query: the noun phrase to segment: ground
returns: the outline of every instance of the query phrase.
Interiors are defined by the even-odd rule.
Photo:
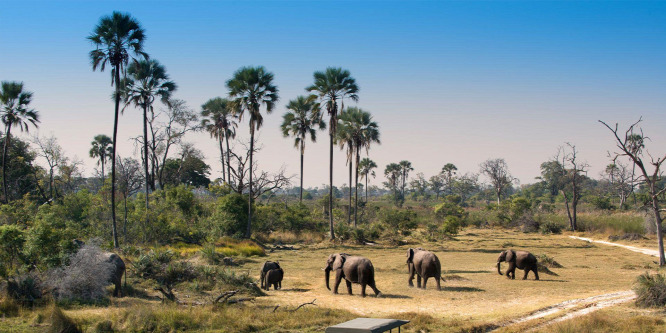
[[[181,330],[243,332],[321,332],[326,326],[357,317],[381,317],[413,320],[402,332],[483,331],[493,329],[518,332],[533,329],[541,331],[575,331],[567,328],[571,320],[555,323],[558,318],[586,309],[594,309],[607,305],[611,306],[595,314],[584,316],[583,325],[587,321],[607,323],[608,327],[621,327],[618,320],[630,327],[649,327],[645,332],[664,330],[664,322],[653,318],[664,317],[662,312],[637,309],[630,300],[632,284],[639,274],[657,269],[656,258],[621,248],[569,238],[571,234],[547,235],[492,229],[468,228],[456,237],[439,242],[415,242],[401,246],[366,245],[348,246],[324,242],[313,245],[295,245],[293,250],[286,249],[269,252],[266,257],[250,257],[234,270],[241,272],[248,271],[258,279],[260,265],[266,260],[279,260],[285,272],[282,288],[245,305],[232,305],[223,309],[207,306],[162,305],[157,300],[134,298],[112,299],[109,307],[74,307],[66,309],[65,313],[88,328],[104,320],[112,320],[117,331],[137,331],[153,329],[139,325],[148,318],[167,327],[180,324]],[[368,287],[368,298],[360,297],[360,285],[353,285],[353,295],[348,296],[343,282],[336,296],[326,289],[323,268],[328,255],[340,252],[364,256],[372,260],[376,273],[376,282],[383,295],[377,298]],[[524,272],[517,270],[515,281],[497,274],[496,259],[501,251],[508,248],[526,250],[538,255],[546,255],[561,264],[563,268],[549,268],[555,275],[540,272],[540,282],[530,273],[527,280],[521,280]],[[430,280],[426,290],[409,287],[406,260],[407,248],[419,246],[431,250],[440,258],[444,274],[443,291],[437,291],[434,281]],[[42,330],[45,325],[27,311],[19,318],[0,319],[0,330],[29,331]],[[181,300],[195,300],[198,296],[182,288],[176,292]],[[292,312],[298,305],[315,300],[316,306],[308,305],[296,312]],[[502,263],[502,271],[509,265]],[[233,319],[240,316],[244,321]]]

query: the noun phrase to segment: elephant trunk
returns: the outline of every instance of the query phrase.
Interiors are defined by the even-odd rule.
[[[329,284],[330,273],[331,269],[330,267],[326,267],[325,270],[325,274],[326,286],[328,290],[331,290]]]
[[[497,270],[500,276],[501,274],[502,276],[502,273],[500,269],[501,262],[499,260],[497,263]]]

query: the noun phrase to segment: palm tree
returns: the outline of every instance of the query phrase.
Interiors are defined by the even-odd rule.
[[[355,197],[354,226],[357,226],[358,191],[358,182],[360,158],[360,152],[364,147],[367,153],[372,143],[380,143],[378,126],[376,122],[372,121],[372,115],[368,112],[356,107],[350,107],[340,116],[341,124],[341,133],[347,133],[342,136],[351,141],[351,149],[355,156]],[[351,166],[351,157],[350,164]]]
[[[248,221],[245,238],[251,237],[252,206],[253,162],[254,138],[255,131],[259,129],[264,121],[260,109],[263,103],[267,113],[272,112],[279,97],[277,88],[273,83],[274,75],[266,70],[262,65],[258,67],[243,67],[236,71],[231,79],[226,82],[227,86],[230,91],[229,96],[233,98],[234,108],[238,113],[239,121],[247,111],[249,117],[250,133],[250,153],[249,172]]]
[[[329,67],[323,72],[314,72],[314,84],[306,88],[307,91],[314,92],[325,105],[330,118],[329,123],[330,153],[329,174],[329,207],[333,207],[333,149],[336,132],[337,116],[338,110],[344,109],[344,98],[346,97],[356,101],[358,100],[358,87],[355,80],[351,75],[349,71],[338,68]],[[333,214],[329,214],[330,228],[330,234],[331,240],[335,238],[333,227]],[[340,108],[338,108],[338,100],[340,103]]]
[[[393,189],[394,193],[394,199],[398,200],[399,186],[400,179],[402,175],[402,168],[399,164],[395,163],[391,163],[386,166],[384,173],[388,181],[387,184],[389,188]]]
[[[128,77],[121,81],[121,92],[126,106],[133,104],[137,107],[142,109],[143,113],[143,139],[145,195],[145,206],[146,210],[145,221],[147,226],[149,215],[149,195],[150,191],[149,187],[151,177],[149,171],[148,140],[148,111],[153,112],[153,102],[157,96],[165,105],[169,105],[169,99],[171,95],[177,88],[176,84],[168,78],[165,67],[156,60],[151,60],[142,60],[131,63],[127,69]]]
[[[201,115],[205,118],[202,120],[202,126],[212,137],[218,139],[221,156],[223,181],[231,183],[231,178],[229,148],[229,139],[235,138],[237,125],[236,116],[232,107],[232,103],[228,100],[220,97],[216,97],[208,100],[202,107]],[[223,146],[223,141],[226,141],[226,171],[227,175],[225,179],[225,158]]]
[[[399,166],[401,167],[402,173],[402,193],[403,199],[405,196],[405,190],[406,180],[408,177],[409,172],[414,170],[410,162],[406,160],[404,160],[399,162]]]
[[[4,81],[1,83],[0,96],[0,101],[2,108],[0,111],[0,118],[5,127],[5,136],[3,152],[2,169],[4,203],[8,203],[9,200],[8,195],[6,173],[7,159],[7,155],[10,143],[12,127],[17,127],[22,131],[28,132],[30,123],[35,127],[38,127],[39,115],[37,111],[27,108],[32,99],[32,92],[24,91],[22,82],[12,82]]]
[[[368,202],[368,178],[370,175],[374,178],[376,175],[373,169],[377,168],[377,164],[369,158],[363,158],[359,163],[359,173],[362,179],[365,178],[365,201]]]
[[[92,147],[89,152],[90,158],[99,158],[98,164],[102,165],[101,166],[102,178],[102,185],[105,181],[105,162],[111,157],[112,151],[111,144],[112,146],[112,140],[107,135],[101,134],[94,137],[94,139],[91,143]]]
[[[319,105],[312,96],[308,97],[302,96],[298,96],[295,100],[291,100],[288,104],[286,108],[291,111],[284,114],[281,128],[284,138],[290,135],[294,135],[294,146],[300,150],[300,188],[299,201],[302,202],[303,194],[303,184],[304,156],[305,144],[308,134],[313,142],[316,142],[316,133],[318,129],[322,130],[326,128],[326,125],[322,118]]]
[[[112,179],[111,204],[113,235],[114,247],[119,248],[117,233],[115,207],[116,150],[120,97],[120,73],[124,71],[131,57],[130,53],[147,59],[148,55],[143,50],[143,42],[145,38],[145,34],[139,23],[128,14],[113,12],[111,16],[102,17],[92,34],[87,38],[97,47],[89,53],[93,70],[99,69],[103,72],[107,63],[112,67],[111,76],[111,85],[115,87],[114,97],[115,101],[114,123],[111,159],[112,163]]]
[[[348,223],[351,224],[351,213],[353,189],[352,183],[353,167],[354,143],[353,138],[353,134],[352,129],[347,125],[345,120],[346,110],[340,113],[338,120],[338,128],[336,134],[336,141],[342,150],[346,149],[347,163],[349,167],[349,194]]]

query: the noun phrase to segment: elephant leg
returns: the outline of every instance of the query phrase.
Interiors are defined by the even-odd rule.
[[[535,280],[539,280],[539,276],[538,274],[537,267],[536,265],[533,269],[534,274],[535,276]]]
[[[114,292],[113,293],[113,297],[119,297],[119,295],[121,291],[121,283],[118,281],[116,281],[115,284]]]
[[[421,276],[417,274],[417,288],[421,288]]]
[[[342,276],[341,270],[339,270],[336,272],[336,276],[335,280],[333,293],[336,294],[338,294],[338,288],[341,282]]]
[[[524,273],[523,281],[524,280],[526,280],[529,272],[530,270],[529,268],[525,268]]]
[[[345,280],[349,296],[350,295],[352,295],[352,283],[349,281]]]
[[[409,272],[408,286],[413,287],[413,281],[415,273],[413,266],[414,265],[410,265]]]
[[[281,288],[281,281],[278,282],[279,288],[280,290]]]
[[[260,287],[261,289],[265,289],[265,275],[262,270],[262,272],[260,276]]]
[[[426,275],[424,275],[423,282],[423,289],[427,289],[426,288],[427,281],[429,277]]]
[[[440,284],[441,276],[435,276],[435,278],[438,292],[439,291],[441,291],[441,286]]]
[[[364,282],[361,282],[361,293],[362,297],[366,297],[366,285],[368,285]]]
[[[506,274],[507,278],[514,279],[515,279],[515,267],[516,269],[515,263],[509,263],[509,266],[506,272]]]
[[[375,296],[380,296],[381,292],[376,288],[376,285],[374,279],[370,279],[372,280],[368,281],[368,285],[372,288],[374,293],[377,295]]]

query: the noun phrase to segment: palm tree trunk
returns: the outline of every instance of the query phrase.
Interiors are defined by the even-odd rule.
[[[229,140],[226,129],[225,129],[224,133],[226,144],[226,148],[227,168],[227,178],[229,183],[231,183],[231,179],[230,162],[230,157]]]
[[[358,200],[358,173],[359,169],[358,164],[359,166],[360,154],[359,149],[358,147],[356,152],[355,177],[355,184],[354,182],[355,188],[355,198],[354,219],[354,227],[358,226],[357,225],[357,220]]]
[[[300,158],[300,197],[299,202],[302,203],[303,195],[303,180],[304,160],[304,139],[303,137],[301,141]]]
[[[128,213],[127,204],[127,194],[125,194],[124,197],[124,215],[123,228],[124,240],[126,243],[127,239],[127,217]]]
[[[219,145],[221,156],[222,174],[222,181],[226,183],[225,169],[224,152],[222,140],[223,140],[221,136],[219,139]]]
[[[7,186],[6,171],[7,159],[8,149],[10,138],[10,134],[11,128],[10,126],[6,126],[6,131],[4,143],[3,156],[3,167],[2,171],[3,183],[3,191],[4,197],[3,201],[4,203],[8,203],[8,195]]]
[[[150,183],[148,167],[149,162],[148,157],[148,148],[147,125],[147,105],[144,105],[143,111],[143,115],[144,145],[144,169],[146,177],[145,178],[145,223],[144,230],[148,226],[149,222],[149,187]]]
[[[365,201],[367,205],[368,199],[368,178],[369,174],[366,174],[365,177]]]
[[[105,171],[104,164],[105,166],[105,161],[104,161],[106,157],[103,155],[101,160],[102,178],[102,187],[103,187],[105,180]]]
[[[351,220],[352,202],[352,192],[353,188],[352,183],[352,163],[353,165],[352,156],[353,152],[350,152],[348,161],[349,163],[349,195],[348,216],[348,224],[351,224]]]
[[[333,219],[333,211],[332,213],[333,207],[333,154],[334,136],[334,132],[331,126],[330,137],[330,152],[329,175],[329,211],[330,233],[330,237],[333,241],[335,239]],[[331,120],[331,124],[334,124],[335,119],[332,116]]]
[[[115,180],[116,176],[116,152],[117,136],[119,112],[120,96],[120,69],[116,65],[114,69],[115,79],[115,103],[114,124],[112,144],[112,182],[111,203],[112,225],[112,233],[114,245],[116,249],[119,247],[116,222],[115,201],[116,184]]]
[[[251,133],[250,142],[250,152],[249,175],[249,182],[248,205],[248,222],[245,237],[249,239],[251,235],[252,210],[252,203],[253,169],[253,155],[254,133],[254,125],[252,121],[250,123],[250,135]]]

